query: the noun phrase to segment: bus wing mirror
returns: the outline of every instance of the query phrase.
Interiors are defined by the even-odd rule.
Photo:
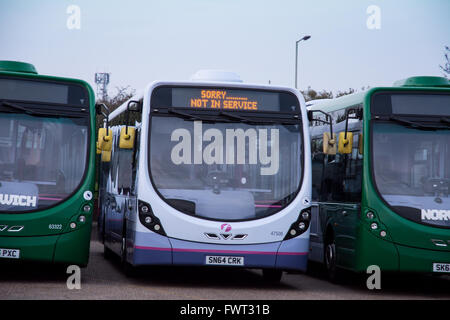
[[[137,101],[131,100],[130,102],[129,100],[127,107],[127,111],[136,112],[141,112],[141,105],[139,101]]]
[[[135,128],[126,126],[121,128],[120,136],[119,141],[119,148],[124,149],[132,149],[134,148],[135,134]]]
[[[95,108],[97,115],[102,115],[106,118],[104,119],[108,119],[110,112],[109,108],[103,103],[97,103],[95,106]]]
[[[331,138],[331,134],[328,132],[324,132],[323,137],[323,153],[329,155],[335,155],[336,153],[336,134],[333,133]]]
[[[339,136],[338,151],[339,153],[344,154],[348,154],[352,153],[353,143],[353,133],[351,132],[340,132]]]
[[[97,149],[99,149],[102,151],[111,151],[112,147],[112,131],[108,128],[99,128],[98,134]]]
[[[119,148],[124,149],[133,149],[134,145],[135,132],[135,128],[133,127],[129,127],[129,123],[130,113],[133,112],[141,112],[141,103],[138,101],[130,100],[127,105],[125,125],[125,127],[121,129],[119,143]]]
[[[110,162],[111,160],[111,151],[102,151],[101,160],[103,162]]]

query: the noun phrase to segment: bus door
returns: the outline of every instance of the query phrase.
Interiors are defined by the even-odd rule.
[[[318,262],[323,262],[324,253],[323,238],[323,225],[319,210],[319,203],[314,202],[311,206],[311,222],[310,229],[310,252],[309,259]]]
[[[362,159],[356,148],[352,153],[346,154],[326,155],[324,173],[324,177],[321,192],[323,201],[319,205],[320,215],[325,217],[326,225],[333,229],[336,248],[337,265],[344,267],[352,268],[354,264],[357,230],[359,222],[360,212],[361,182]],[[354,145],[357,149],[358,143],[357,144],[358,135],[354,134]]]

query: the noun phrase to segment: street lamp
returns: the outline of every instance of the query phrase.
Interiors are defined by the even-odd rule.
[[[296,49],[295,66],[295,88],[297,89],[298,78],[297,74],[298,70],[298,46],[299,42],[304,41],[305,41],[311,38],[311,36],[307,35],[297,41],[296,42]]]

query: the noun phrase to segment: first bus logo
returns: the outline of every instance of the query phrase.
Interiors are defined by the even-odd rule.
[[[220,231],[226,232],[230,232],[232,229],[231,225],[229,224],[222,224],[220,229],[222,230]]]

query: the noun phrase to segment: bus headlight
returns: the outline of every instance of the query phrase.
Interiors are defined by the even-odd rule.
[[[166,236],[166,234],[162,225],[160,221],[155,215],[150,205],[144,201],[138,200],[138,207],[139,219],[142,225],[146,227],[148,229],[156,233]]]
[[[372,220],[374,217],[374,213],[372,211],[368,211],[366,215],[369,220]]]
[[[285,240],[287,240],[298,236],[305,232],[309,228],[311,216],[311,209],[310,207],[301,211],[297,219],[298,220],[294,222],[289,229],[289,231],[286,235],[284,239]]]
[[[87,213],[90,212],[91,208],[90,205],[84,205],[83,207],[83,211]]]
[[[378,229],[378,224],[376,223],[372,223],[370,226],[372,230],[374,230]]]
[[[310,213],[307,211],[303,211],[301,214],[303,220],[309,220],[310,218]]]

